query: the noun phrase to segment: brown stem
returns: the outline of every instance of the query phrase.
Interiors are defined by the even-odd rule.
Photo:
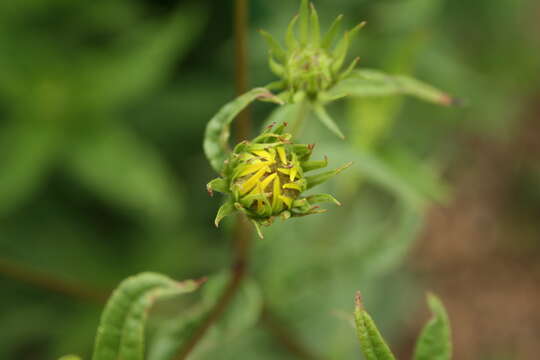
[[[182,346],[174,359],[179,360],[186,359],[196,346],[203,338],[213,324],[217,322],[236,294],[247,272],[248,256],[251,237],[251,229],[246,218],[242,215],[238,215],[236,225],[234,231],[234,259],[231,268],[231,278],[224,291],[213,308],[203,322],[188,340]],[[237,96],[247,91],[247,41],[246,37],[247,29],[248,0],[235,0],[235,15],[234,19],[235,29],[235,88]],[[250,137],[251,126],[249,113],[247,109],[238,115],[236,122],[236,135],[237,141],[241,141]]]
[[[40,288],[57,293],[82,300],[100,304],[105,303],[108,293],[77,284],[66,281],[49,274],[26,267],[6,259],[0,259],[0,275]]]
[[[248,0],[235,0],[234,32],[235,42],[235,90],[237,95],[241,95],[247,91],[248,76],[247,73],[247,40],[248,4]],[[246,109],[240,113],[236,121],[236,134],[237,142],[250,138],[251,126],[249,110]]]
[[[285,349],[294,356],[299,359],[312,360],[321,360],[321,358],[312,353],[298,341],[295,338],[294,334],[286,327],[277,318],[266,306],[263,310],[261,318],[262,324],[274,337],[281,345]]]

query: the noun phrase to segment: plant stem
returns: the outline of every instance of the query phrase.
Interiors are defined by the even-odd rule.
[[[247,59],[247,40],[248,4],[248,0],[235,0],[234,30],[235,46],[235,90],[237,96],[246,92],[248,80],[247,70],[248,66]],[[246,109],[241,112],[236,120],[236,136],[237,142],[250,138],[251,124],[249,110]]]
[[[248,258],[252,232],[247,220],[244,215],[239,215],[236,220],[236,223],[233,235],[234,239],[233,247],[234,257],[231,267],[231,278],[224,291],[213,308],[203,322],[188,340],[183,344],[174,360],[180,360],[186,359],[196,346],[204,337],[213,324],[218,321],[238,291],[247,272]],[[235,27],[234,31],[235,35],[235,88],[237,96],[243,94],[247,89],[247,41],[246,36],[247,30],[248,0],[235,0],[235,15],[234,19]],[[241,141],[250,137],[251,127],[250,116],[247,109],[240,113],[236,122],[236,135],[237,141]]]
[[[8,278],[12,279],[40,288],[63,295],[85,301],[101,304],[105,303],[108,293],[69,282],[46,273],[29,268],[5,259],[0,259],[0,274]]]
[[[290,131],[294,138],[298,137],[301,130],[303,126],[303,124],[309,113],[309,105],[310,105],[308,101],[304,99],[300,102],[298,110]]]

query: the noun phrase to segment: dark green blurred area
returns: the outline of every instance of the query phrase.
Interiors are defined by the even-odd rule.
[[[4,261],[75,284],[89,292],[107,292],[126,276],[142,271],[158,271],[179,279],[194,278],[219,272],[229,266],[231,222],[216,230],[211,223],[220,199],[209,198],[204,186],[214,175],[201,150],[202,136],[209,117],[234,96],[232,4],[224,1],[28,0],[0,2],[0,351],[0,359],[27,360],[55,359],[70,352],[89,358],[101,308],[85,295],[75,297],[18,281]],[[315,157],[329,156],[333,167],[350,160],[356,164],[328,186],[345,206],[331,209],[328,214],[277,224],[267,230],[266,240],[256,242],[252,259],[254,301],[265,302],[304,345],[327,360],[361,358],[349,319],[354,291],[361,289],[372,313],[393,344],[401,344],[409,311],[421,301],[425,288],[401,264],[422,229],[425,211],[432,202],[452,203],[453,187],[442,175],[454,164],[468,164],[460,139],[471,136],[505,142],[513,140],[523,117],[534,112],[540,86],[540,6],[536,0],[338,0],[315,2],[325,29],[337,14],[343,13],[349,27],[365,19],[368,23],[351,52],[361,57],[360,65],[412,75],[460,97],[466,106],[446,109],[403,98],[349,100],[331,109],[348,136],[346,144],[334,139],[312,120],[301,140],[317,143]],[[253,316],[235,336],[216,337],[192,357],[203,359],[294,359]],[[252,0],[249,38],[251,86],[263,85],[273,80],[266,63],[266,46],[255,30],[261,27],[281,36],[298,5],[295,1],[272,2]],[[532,213],[539,210],[538,156],[525,166],[515,202],[527,199]],[[255,125],[262,124],[272,107],[264,104],[253,107]],[[525,359],[518,349],[502,347],[505,359]],[[482,359],[483,354],[460,353],[459,359]],[[259,311],[262,303],[236,312]]]

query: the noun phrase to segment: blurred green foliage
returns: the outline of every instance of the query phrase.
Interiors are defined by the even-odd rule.
[[[180,280],[218,272],[229,264],[228,228],[216,230],[211,223],[218,204],[206,195],[204,186],[214,175],[203,154],[201,146],[205,123],[233,94],[231,7],[230,2],[103,0],[95,1],[31,0],[0,1],[0,257],[89,289],[107,292],[128,275],[147,270],[162,272]],[[324,28],[340,12],[349,28],[363,19],[369,21],[350,53],[361,56],[360,65],[413,75],[461,97],[468,106],[449,110],[402,98],[348,101],[331,109],[350,142],[343,143],[329,135],[312,119],[301,140],[317,142],[317,154],[327,154],[336,165],[353,159],[352,172],[327,186],[345,206],[324,216],[276,224],[254,248],[246,306],[235,306],[223,329],[232,336],[210,336],[194,354],[193,359],[294,359],[257,320],[262,307],[271,309],[307,348],[324,358],[360,358],[352,324],[341,315],[350,313],[353,291],[361,289],[371,313],[390,340],[399,338],[399,331],[392,325],[405,319],[405,309],[420,296],[409,273],[397,270],[422,225],[425,205],[450,198],[451,190],[438,178],[458,149],[457,135],[467,131],[498,137],[510,137],[520,114],[539,89],[538,4],[533,0],[371,0],[316,1]],[[73,352],[89,358],[101,306],[15,281],[6,272],[0,273],[0,359],[45,360]],[[298,3],[251,0],[250,69],[252,85],[267,84],[273,77],[267,68],[265,45],[255,30],[263,27],[280,38]],[[258,125],[263,124],[270,106],[258,105],[253,110]],[[174,329],[175,316],[166,316]]]

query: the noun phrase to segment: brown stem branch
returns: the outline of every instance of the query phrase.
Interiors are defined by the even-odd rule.
[[[293,333],[266,307],[263,310],[261,318],[261,323],[280,344],[287,351],[299,359],[312,360],[320,360],[322,359],[314,354],[296,339]]]
[[[210,312],[203,322],[189,339],[182,346],[174,359],[179,360],[186,359],[196,346],[204,337],[208,331],[220,318],[236,294],[247,272],[248,256],[251,237],[251,229],[246,219],[243,215],[239,215],[236,224],[234,231],[234,259],[231,268],[231,278],[224,291],[214,307]],[[247,30],[248,4],[248,0],[235,0],[234,32],[235,36],[235,90],[237,95],[243,94],[247,89],[247,40],[246,36]],[[236,121],[236,139],[239,141],[249,138],[251,130],[251,124],[248,110],[247,109],[240,113]]]
[[[26,267],[6,259],[0,259],[0,274],[8,278],[56,293],[70,297],[99,304],[105,303],[108,293],[94,289],[64,280],[47,273]]]

